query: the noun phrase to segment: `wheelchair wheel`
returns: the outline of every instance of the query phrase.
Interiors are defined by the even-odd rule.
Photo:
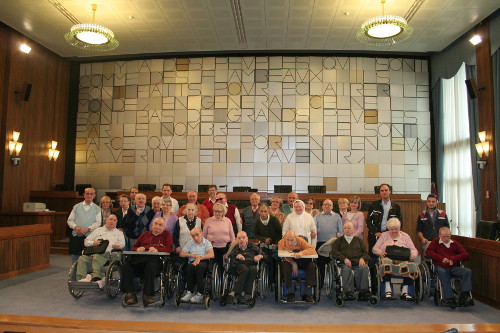
[[[211,274],[211,279],[210,284],[211,282],[211,296],[213,300],[218,300],[220,295],[221,289],[221,284],[222,284],[219,267],[216,263],[213,263]]]
[[[257,299],[253,298],[252,297],[251,302],[248,303],[247,306],[249,309],[253,308],[255,306],[256,300]]]
[[[109,298],[115,298],[120,291],[120,287],[122,272],[122,268],[120,260],[115,260],[110,263],[106,273],[106,278],[105,291]]]
[[[169,262],[166,266],[164,274],[165,284],[165,295],[167,299],[171,299],[175,292],[176,287],[174,269],[173,265]]]
[[[340,299],[340,295],[338,295],[335,302],[336,302],[337,307],[341,308],[344,307],[345,303],[345,302],[341,297]]]
[[[210,306],[210,298],[209,296],[205,296],[204,299],[204,303],[205,309],[207,309],[208,310]]]
[[[282,292],[283,294],[282,285],[281,268],[279,262],[276,266],[276,272],[275,297],[275,302],[280,302],[282,299]]]
[[[420,270],[422,274],[423,291],[421,299],[421,301],[430,297],[431,295],[431,289],[432,279],[429,267],[427,263],[428,262],[423,261],[419,266]]]
[[[326,266],[325,271],[324,283],[326,291],[326,295],[329,299],[333,299],[333,298],[335,294],[335,281],[333,262],[331,262]]]
[[[179,307],[180,303],[180,298],[176,295],[173,300],[173,304],[175,307]]]
[[[314,288],[313,289],[314,294],[313,295],[315,303],[318,303],[320,300],[321,291],[320,284],[320,274],[318,266],[316,264],[316,284]]]
[[[268,268],[267,264],[262,264],[259,271],[258,288],[258,292],[260,296],[262,299],[266,299],[268,294],[269,282],[269,275]]]
[[[72,282],[76,281],[76,276],[77,266],[78,262],[76,261],[71,267],[69,271],[68,282],[68,288],[70,293],[73,297],[77,299],[84,295],[84,291],[80,290],[74,290],[71,285],[71,281]]]
[[[423,274],[425,274],[421,271],[420,266],[417,266],[417,269],[419,274],[418,278],[414,280],[414,294],[415,303],[419,303],[422,301],[424,292],[423,287],[424,289],[423,282]]]
[[[368,304],[371,306],[377,306],[379,303],[379,297],[375,296],[371,296],[368,301]]]

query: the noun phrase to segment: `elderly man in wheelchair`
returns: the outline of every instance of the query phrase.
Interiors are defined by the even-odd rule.
[[[363,301],[368,301],[371,295],[369,283],[368,254],[364,242],[358,237],[354,237],[354,227],[352,222],[347,221],[343,227],[344,235],[339,238],[333,243],[331,251],[331,256],[339,262],[343,293],[340,297],[345,301],[354,299],[354,283],[356,280],[356,285],[359,291],[358,296],[358,300]]]
[[[444,297],[442,304],[453,308],[457,305],[452,286],[452,278],[460,278],[460,293],[458,306],[473,306],[474,302],[471,296],[472,282],[471,284],[472,271],[467,268],[461,267],[460,262],[469,259],[470,255],[466,251],[461,244],[456,241],[451,240],[451,232],[448,226],[439,228],[439,237],[434,239],[427,248],[426,255],[431,258],[437,274],[441,283],[444,295],[437,295],[440,291],[436,290],[436,301]]]
[[[251,307],[255,304],[255,285],[258,272],[257,267],[258,263],[263,257],[262,251],[260,247],[249,242],[246,232],[240,231],[237,235],[237,244],[230,249],[226,255],[227,265],[227,271],[224,278],[229,278],[228,274],[236,274],[236,278],[233,289],[227,294],[225,289],[221,299],[221,305],[230,304],[234,302],[235,296],[238,304],[245,304]],[[223,285],[228,286],[227,281]]]
[[[420,295],[416,295],[423,288],[415,288],[415,281],[420,279],[419,267],[413,261],[418,255],[418,251],[414,245],[409,235],[400,230],[401,224],[398,218],[392,218],[387,221],[388,231],[384,232],[377,241],[373,249],[373,253],[380,256],[380,261],[377,273],[384,283],[381,289],[385,290],[384,299],[393,299],[393,291],[391,287],[391,280],[393,276],[403,277],[403,286],[401,292],[401,299],[407,301],[420,301]],[[410,286],[413,291],[409,290]]]

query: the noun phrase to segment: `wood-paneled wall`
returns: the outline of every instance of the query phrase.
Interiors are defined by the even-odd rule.
[[[50,224],[52,233],[51,236],[51,240],[58,240],[67,238],[71,235],[71,231],[66,223],[70,212],[42,212],[40,213],[0,213],[0,227],[7,227],[38,224]]]
[[[453,239],[459,242],[467,251],[472,257],[463,264],[472,270],[473,274],[472,278],[473,292],[473,296],[481,301],[500,309],[500,242],[476,238],[471,238],[459,236],[453,236]]]
[[[27,273],[47,268],[49,267],[49,261],[50,239],[51,229],[49,224],[35,224],[28,226],[21,226],[0,228],[0,253],[2,253],[2,260],[0,260],[0,280]]]
[[[68,99],[70,62],[69,62],[4,25],[0,25],[0,107],[1,117],[0,136],[5,147],[3,151],[4,161],[1,167],[0,212],[17,212],[22,211],[22,203],[29,201],[30,190],[51,190],[55,184],[64,183],[64,164]],[[17,131],[21,133],[19,141],[24,144],[20,155],[22,164],[12,167],[7,147],[13,131]],[[48,160],[48,149],[52,139],[58,142],[57,148],[60,152],[60,158],[55,162]],[[25,83],[32,83],[31,95],[27,102],[23,101]],[[18,46],[22,43],[27,43],[32,49],[28,55],[20,51]]]

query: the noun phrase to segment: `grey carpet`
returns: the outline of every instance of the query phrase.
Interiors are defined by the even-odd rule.
[[[293,323],[328,324],[423,324],[500,323],[500,311],[477,301],[475,307],[455,309],[434,306],[432,298],[420,304],[400,301],[382,301],[376,308],[357,301],[348,302],[344,308],[337,308],[334,303],[323,295],[321,301],[315,305],[297,305],[275,304],[273,293],[265,300],[259,300],[253,310],[242,306],[228,306],[224,308],[214,301],[208,311],[200,305],[183,304],[176,309],[168,299],[164,308],[121,308],[120,294],[116,299],[109,299],[103,293],[89,293],[78,299],[74,299],[69,293],[67,287],[67,274],[71,261],[70,256],[51,255],[51,269],[25,275],[0,282],[0,313],[103,320],[121,320],[171,322],[224,323],[288,324]]]

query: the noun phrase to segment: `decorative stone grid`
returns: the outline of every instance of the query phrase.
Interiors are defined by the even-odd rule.
[[[292,185],[297,192],[306,192],[308,185],[327,185],[327,191],[360,193],[373,191],[373,187],[385,181],[393,185],[395,193],[426,193],[430,190],[431,160],[428,65],[426,60],[397,58],[328,57],[217,57],[143,60],[81,64],[76,154],[76,183],[90,183],[101,189],[123,189],[141,183],[151,183],[159,186],[163,183],[182,184],[185,189],[197,188],[197,184],[227,185],[229,191],[234,186],[248,186],[264,191],[273,191],[275,185]]]

